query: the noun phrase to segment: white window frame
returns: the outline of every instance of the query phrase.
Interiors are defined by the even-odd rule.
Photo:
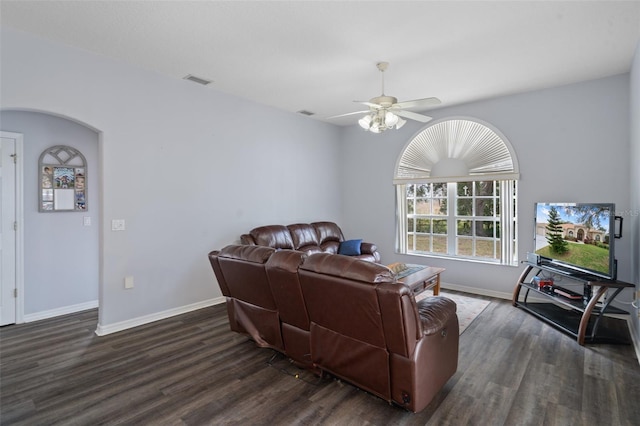
[[[396,251],[402,254],[470,260],[497,264],[517,266],[517,193],[516,188],[517,182],[513,180],[494,181],[493,195],[477,195],[473,188],[468,197],[462,197],[457,195],[457,186],[459,182],[446,182],[447,188],[446,197],[438,197],[431,194],[430,200],[439,199],[445,199],[447,203],[447,215],[434,214],[432,209],[429,214],[421,214],[415,211],[415,200],[423,197],[416,197],[415,190],[413,198],[407,195],[407,185],[419,185],[425,182],[408,183],[397,186],[397,214],[398,234]],[[476,227],[472,226],[472,235],[458,235],[458,220],[482,221],[483,220],[495,222],[494,236],[490,237],[473,235]],[[484,198],[493,200],[494,205],[492,215],[488,216],[478,215],[476,211],[469,215],[458,215],[458,201],[462,199],[472,200],[472,209],[475,209],[476,201]],[[447,221],[447,234],[434,233],[432,222],[430,232],[418,232],[417,223],[420,218],[433,220],[442,219]],[[477,254],[476,249],[478,241],[492,241],[494,254],[490,257]],[[447,246],[446,252],[433,251],[433,238],[446,234]],[[430,250],[417,250],[416,245],[417,238],[422,235],[429,237]],[[459,254],[459,245],[460,240],[470,240],[472,245],[472,254]],[[410,200],[414,201],[414,211],[410,213],[408,205]],[[476,182],[488,181],[485,178],[480,180],[469,180],[474,188]],[[414,228],[409,230],[409,222],[412,218]],[[500,236],[495,235],[499,226]],[[499,202],[500,212],[496,211]],[[499,249],[500,256],[496,255]]]

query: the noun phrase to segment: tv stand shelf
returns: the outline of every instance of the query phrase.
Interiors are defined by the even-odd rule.
[[[605,314],[615,314],[624,315],[629,313],[615,307],[610,304],[624,288],[636,287],[632,284],[616,280],[607,280],[586,274],[568,274],[550,265],[525,262],[527,266],[520,276],[513,293],[513,305],[530,313],[538,318],[575,337],[580,345],[584,345],[586,340],[593,342],[598,338],[616,340],[606,328],[598,335],[598,330]],[[540,289],[533,282],[533,277],[528,281],[529,275],[538,276],[544,270],[583,283],[583,296],[579,299],[572,299],[556,293],[551,289]],[[528,300],[531,293],[542,296],[542,298],[551,301],[548,303],[532,302]],[[614,290],[605,301],[599,302],[602,297],[610,289]]]

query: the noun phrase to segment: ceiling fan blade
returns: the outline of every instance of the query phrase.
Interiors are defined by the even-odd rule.
[[[426,98],[399,102],[392,106],[405,109],[406,108],[414,108],[418,109],[441,104],[441,102],[438,98],[434,97],[429,97],[431,98]]]
[[[402,117],[417,121],[424,123],[428,122],[428,121],[432,120],[432,117],[416,113],[410,111],[400,110],[394,109],[391,110],[395,114]]]
[[[383,107],[379,104],[373,103],[369,101],[354,101],[354,102],[368,106],[375,109],[379,109]]]
[[[367,110],[364,110],[366,111],[359,111],[342,114],[327,117],[327,119],[332,119],[347,116],[358,114],[367,113],[371,111]]]

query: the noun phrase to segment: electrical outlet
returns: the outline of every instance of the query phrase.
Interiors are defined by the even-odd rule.
[[[125,229],[125,220],[123,219],[113,219],[112,222],[112,231],[124,231]]]
[[[124,285],[125,289],[130,289],[134,288],[134,280],[133,276],[126,276],[124,280]]]

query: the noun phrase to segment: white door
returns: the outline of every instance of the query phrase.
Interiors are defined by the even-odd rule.
[[[0,221],[0,276],[1,280],[0,287],[0,325],[16,323],[17,311],[16,246],[17,213],[16,206],[16,168],[16,161],[17,157],[16,146],[17,142],[15,138],[9,137],[3,132],[1,139],[0,150],[1,159],[0,168],[0,192],[1,198]]]

